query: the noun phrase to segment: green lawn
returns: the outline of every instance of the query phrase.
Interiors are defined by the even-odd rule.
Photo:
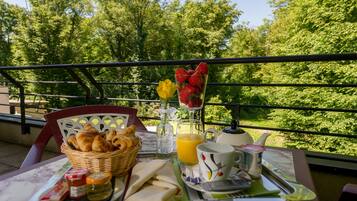
[[[279,147],[283,147],[284,145],[284,136],[280,132],[274,131],[270,131],[271,133],[270,138],[269,136],[266,142],[266,145],[270,146]],[[254,119],[250,119],[248,120],[241,120],[239,124],[246,125],[269,127],[276,127],[276,123],[271,120]],[[245,128],[244,130],[245,130],[252,135],[255,140],[257,140],[262,132],[264,131],[262,130],[261,130]]]

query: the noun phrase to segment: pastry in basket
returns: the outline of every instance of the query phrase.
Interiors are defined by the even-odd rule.
[[[127,148],[127,143],[123,140],[122,136],[117,135],[115,136],[114,136],[112,140],[112,144],[115,148],[116,149],[123,151],[125,151]]]
[[[110,142],[111,143],[114,136],[117,134],[115,130],[111,130],[107,132],[109,133],[106,134],[106,141]]]
[[[98,134],[98,133],[97,129],[93,127],[90,123],[86,123],[88,124],[85,124],[83,128],[83,132],[94,134]]]
[[[116,133],[120,135],[123,135],[128,137],[135,136],[136,126],[134,125],[130,125],[130,126],[122,130],[117,131]]]
[[[92,144],[96,135],[99,135],[98,131],[93,127],[89,124],[87,124],[84,126],[84,130],[80,132],[76,135],[76,139],[80,150],[86,152],[88,152],[92,150]]]
[[[71,146],[72,149],[79,150],[79,146],[77,142],[76,138],[74,134],[70,135],[67,139],[67,143],[70,147]]]
[[[72,149],[79,150],[84,152],[88,152],[92,151],[97,152],[104,152],[113,151],[117,150],[124,151],[131,148],[135,146],[139,143],[139,138],[135,136],[136,125],[132,125],[124,129],[116,131],[117,130],[112,130],[100,133],[90,124],[85,124],[83,130],[79,131],[76,135],[72,134],[67,139],[67,143]]]
[[[103,135],[96,135],[94,138],[92,145],[92,151],[99,152],[106,152],[110,151],[109,143],[105,140],[105,136]]]
[[[139,141],[139,139],[135,136],[135,132],[136,128],[135,125],[132,125],[122,130],[116,132],[116,134],[113,138],[112,136],[112,145],[116,148],[120,150],[125,151],[125,150],[135,146]]]

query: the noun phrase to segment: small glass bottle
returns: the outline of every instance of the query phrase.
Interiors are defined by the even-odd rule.
[[[66,179],[69,187],[69,195],[70,199],[75,200],[80,200],[85,197],[86,193],[86,175],[88,174],[88,170],[84,169],[72,169],[66,173],[65,176]]]
[[[109,199],[113,191],[111,183],[111,177],[112,177],[111,173],[97,172],[98,173],[93,173],[89,175],[86,179],[87,185],[87,199],[90,201],[104,201]]]

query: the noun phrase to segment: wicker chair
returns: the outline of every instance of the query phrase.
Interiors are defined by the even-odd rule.
[[[83,106],[68,108],[45,115],[47,122],[41,131],[35,142],[32,146],[24,161],[21,166],[21,168],[30,166],[41,161],[41,158],[44,150],[51,137],[54,137],[59,151],[64,137],[82,128],[85,123],[89,122],[100,131],[104,131],[113,128],[123,128],[134,123],[137,127],[137,130],[142,131],[146,131],[146,128],[136,115],[138,110],[131,108],[118,106],[96,105],[90,105],[88,106]]]

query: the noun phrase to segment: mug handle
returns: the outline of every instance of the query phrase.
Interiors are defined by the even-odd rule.
[[[213,128],[209,128],[211,129],[207,129],[204,133],[204,137],[206,141],[212,142],[216,142],[216,138],[218,137],[219,133],[218,131]]]
[[[239,170],[245,170],[244,163],[244,155],[245,157],[244,151],[240,150],[235,150],[234,153],[235,160],[234,161],[235,166],[239,168]],[[238,158],[237,160],[235,159]]]

